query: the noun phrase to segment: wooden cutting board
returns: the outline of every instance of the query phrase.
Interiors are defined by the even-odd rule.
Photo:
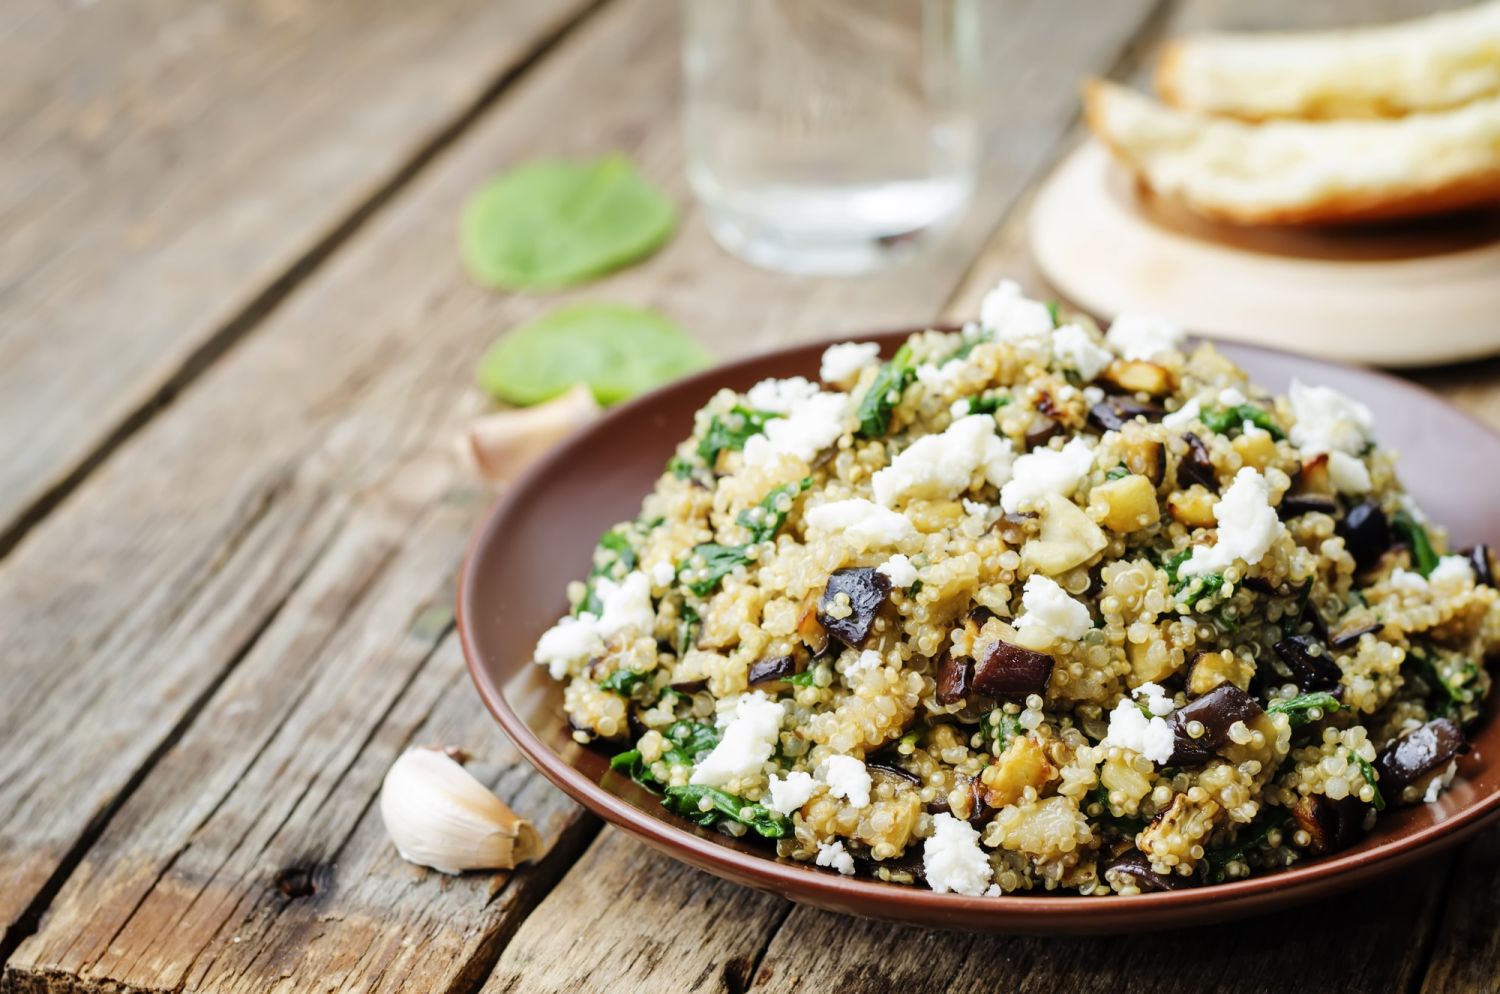
[[[1420,366],[1500,354],[1500,210],[1399,224],[1338,229],[1238,228],[1205,221],[1145,190],[1092,139],[1067,156],[1041,187],[1028,222],[1031,250],[1041,272],[1063,298],[1104,321],[1129,310],[1167,315],[1196,332],[1354,362],[1390,366]]]

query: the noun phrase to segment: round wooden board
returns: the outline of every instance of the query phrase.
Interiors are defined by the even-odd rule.
[[[1500,352],[1500,210],[1402,224],[1340,229],[1236,228],[1207,222],[1144,190],[1092,139],[1071,153],[1042,185],[1030,216],[1030,248],[1041,273],[1065,299],[1104,321],[1124,312],[1150,312],[1170,317],[1195,332],[1359,363],[1393,366],[1418,366],[1476,358]]]

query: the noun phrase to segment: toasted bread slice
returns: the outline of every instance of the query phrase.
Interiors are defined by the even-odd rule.
[[[1277,121],[1259,125],[1170,108],[1121,86],[1094,79],[1085,86],[1086,117],[1092,130],[1139,179],[1159,195],[1175,198],[1200,215],[1239,224],[1320,224],[1412,217],[1500,201],[1500,95],[1449,111],[1385,120],[1321,122]]]
[[[1168,43],[1158,64],[1154,85],[1163,99],[1174,106],[1251,119],[1290,117],[1318,119],[1383,117],[1444,110],[1500,93],[1500,0],[1491,0],[1476,6],[1392,24],[1327,32],[1195,35]]]

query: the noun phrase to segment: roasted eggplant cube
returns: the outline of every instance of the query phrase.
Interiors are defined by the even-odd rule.
[[[1459,755],[1469,750],[1468,742],[1458,724],[1447,718],[1438,718],[1408,732],[1387,745],[1376,760],[1375,767],[1379,774],[1381,791],[1389,802],[1399,802],[1405,789],[1442,770]]]
[[[940,704],[951,704],[962,700],[969,695],[972,689],[974,666],[972,660],[966,657],[955,656],[950,652],[945,652],[941,658],[937,669],[936,696]]]
[[[1331,689],[1339,685],[1343,673],[1336,663],[1330,658],[1325,647],[1317,637],[1312,635],[1293,635],[1277,641],[1272,647],[1279,658],[1288,666],[1298,687],[1305,692]]]
[[[880,611],[887,602],[892,589],[890,579],[872,567],[839,569],[831,575],[819,604],[817,619],[829,635],[851,648],[862,649],[869,639]],[[834,618],[828,614],[842,594],[848,599],[849,612],[845,617]]]
[[[1091,407],[1087,416],[1088,422],[1102,431],[1119,430],[1128,422],[1139,417],[1149,421],[1159,421],[1166,412],[1158,403],[1136,401],[1133,397],[1115,395],[1107,398]]]
[[[1136,850],[1126,853],[1105,869],[1106,879],[1114,883],[1117,878],[1128,878],[1143,893],[1178,890],[1190,886],[1191,882],[1185,878],[1170,877],[1152,870],[1147,858]]]
[[[1230,740],[1229,731],[1236,721],[1242,721],[1248,726],[1263,714],[1263,710],[1255,700],[1232,684],[1224,684],[1190,702],[1173,714],[1174,750],[1166,765],[1177,766],[1199,765],[1211,758]],[[1202,726],[1202,734],[1195,738],[1189,732],[1189,727],[1194,721]]]
[[[1338,507],[1336,499],[1329,495],[1314,493],[1286,494],[1278,508],[1279,518],[1288,519],[1315,512],[1330,514],[1336,513]]]
[[[1476,583],[1492,587],[1496,587],[1491,550],[1487,544],[1480,543],[1469,550],[1467,554],[1476,579]]]
[[[1302,798],[1290,811],[1298,828],[1307,832],[1309,839],[1307,850],[1310,854],[1319,855],[1339,851],[1351,845],[1364,834],[1365,826],[1371,807],[1352,795],[1334,801],[1323,795],[1313,794]]]
[[[1184,489],[1194,483],[1199,483],[1212,492],[1218,492],[1218,478],[1206,445],[1198,436],[1192,433],[1186,433],[1181,437],[1189,449],[1179,462],[1177,473],[1179,486]]]
[[[1355,562],[1357,570],[1362,572],[1375,565],[1393,543],[1388,519],[1377,502],[1367,501],[1352,507],[1335,529],[1336,533],[1344,539],[1346,548]]]
[[[750,665],[747,679],[750,687],[784,679],[796,673],[796,661],[791,654],[760,659]]]
[[[1050,656],[1002,641],[997,641],[974,664],[973,687],[977,693],[1003,701],[1023,702],[1032,694],[1045,695],[1055,661]]]
[[[1384,627],[1383,623],[1377,620],[1372,619],[1346,625],[1331,633],[1328,638],[1329,647],[1338,650],[1349,648],[1357,644],[1364,634],[1379,633]]]

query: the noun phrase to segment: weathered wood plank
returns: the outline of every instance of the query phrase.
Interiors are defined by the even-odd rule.
[[[1422,994],[1468,994],[1495,990],[1500,981],[1500,915],[1500,827],[1484,833],[1461,852],[1454,866],[1448,890],[1441,909],[1427,971],[1421,988]]]
[[[584,9],[588,0],[385,2],[277,3],[156,0],[93,4],[22,0],[7,6],[0,35],[0,356],[0,554],[16,531],[78,473],[245,327],[244,315],[263,310],[456,124],[537,47]]]

